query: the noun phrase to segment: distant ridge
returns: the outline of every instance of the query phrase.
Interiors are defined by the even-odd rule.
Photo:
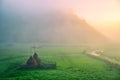
[[[87,44],[108,42],[108,40],[107,38],[92,27],[83,19],[80,19],[79,17],[72,13],[67,13],[61,12],[57,11],[59,12],[52,12],[36,15],[30,17],[24,16],[25,17],[24,20],[20,19],[20,17],[16,18],[13,16],[6,20],[8,21],[8,22],[6,26],[4,26],[8,29],[4,32],[2,30],[2,34],[6,35],[1,37],[3,38],[0,38],[0,41],[20,42],[34,42],[51,43],[55,43],[72,44]]]

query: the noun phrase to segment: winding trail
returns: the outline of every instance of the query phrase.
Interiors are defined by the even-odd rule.
[[[90,55],[98,57],[101,55],[99,54],[97,54],[96,51],[94,51],[90,53]]]
[[[100,54],[96,51],[91,51],[93,52],[86,54],[88,55],[98,59],[103,60],[103,61],[113,65],[119,68],[120,68],[120,62],[114,60],[114,61],[110,58]]]

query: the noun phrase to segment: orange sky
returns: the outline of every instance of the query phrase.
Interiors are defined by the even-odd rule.
[[[81,17],[82,16],[84,18],[92,25],[101,32],[113,39],[113,40],[120,41],[120,35],[119,37],[120,33],[120,0],[82,0],[84,1],[80,0],[76,0],[79,1],[75,4],[74,2],[73,6],[75,7],[77,14],[78,15]]]

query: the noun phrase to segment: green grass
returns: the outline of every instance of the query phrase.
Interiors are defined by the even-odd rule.
[[[19,70],[15,69],[20,66],[19,65],[25,62],[29,57],[29,56],[33,54],[33,51],[31,50],[31,46],[14,45],[10,46],[4,45],[6,46],[2,45],[0,47],[0,80],[120,80],[119,74],[120,76],[120,70],[117,69],[111,65],[97,59],[95,59],[86,55],[82,54],[84,51],[85,50],[89,48],[85,47],[43,47],[39,49],[37,49],[39,56],[42,60],[42,62],[52,62],[52,61],[57,63],[57,69],[53,70],[44,70],[36,69],[38,70],[33,69],[29,70]]]

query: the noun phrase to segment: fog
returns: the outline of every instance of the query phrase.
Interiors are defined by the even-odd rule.
[[[66,3],[69,1],[57,0],[44,0],[39,1],[37,0],[33,1],[33,0],[28,1],[20,0],[1,0],[0,13],[1,11],[0,18],[0,37],[0,42],[32,42],[51,43],[71,43],[75,44],[88,43],[96,43],[103,42],[107,40],[107,37],[102,34],[91,26],[87,20],[83,18],[78,17],[72,8],[69,5],[72,3]]]

